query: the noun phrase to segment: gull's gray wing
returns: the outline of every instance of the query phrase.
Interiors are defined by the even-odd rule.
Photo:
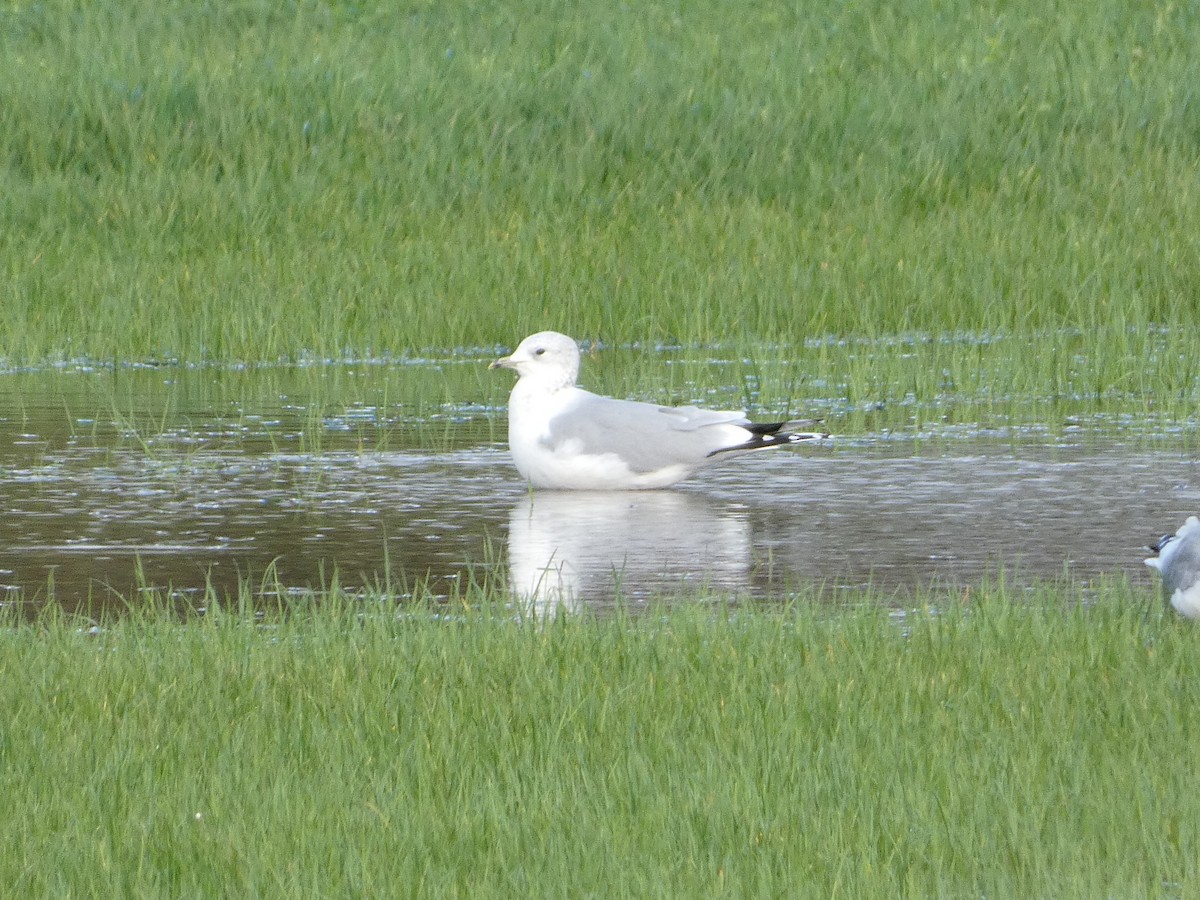
[[[713,453],[742,444],[752,437],[746,426],[750,425],[742,412],[705,410],[694,407],[667,407],[641,402],[606,398],[577,388],[573,402],[552,418],[543,441],[550,449],[569,448],[584,455],[616,454],[634,472],[651,472],[670,465],[700,465]]]

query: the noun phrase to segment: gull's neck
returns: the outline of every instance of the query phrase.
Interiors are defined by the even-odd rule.
[[[561,371],[556,373],[546,372],[528,373],[524,374],[518,379],[517,386],[521,387],[524,391],[551,394],[575,387],[576,379],[575,373],[570,371]]]

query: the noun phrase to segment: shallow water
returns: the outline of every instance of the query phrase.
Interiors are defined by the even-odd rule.
[[[426,580],[442,596],[473,576],[503,575],[518,595],[540,605],[605,606],[619,593],[635,600],[704,588],[750,601],[770,601],[803,586],[822,585],[851,598],[865,586],[906,593],[931,585],[968,586],[1001,569],[1011,581],[1126,574],[1151,589],[1152,580],[1142,564],[1146,544],[1200,509],[1200,468],[1184,451],[1091,440],[1076,446],[1061,437],[1002,442],[982,435],[922,444],[869,437],[734,460],[667,491],[607,494],[526,492],[497,437],[497,412],[485,406],[426,415],[419,440],[407,428],[413,412],[376,397],[335,409],[296,398],[312,384],[273,385],[270,399],[231,400],[229,386],[213,392],[162,388],[163,374],[147,373],[118,399],[63,393],[77,382],[0,379],[0,476],[5,514],[0,522],[0,587],[35,604],[51,591],[68,606],[124,601],[149,585],[196,600],[208,582],[224,593],[248,577],[266,594],[326,586],[336,570],[342,586],[409,586]],[[431,450],[428,428],[440,416],[447,439]]]

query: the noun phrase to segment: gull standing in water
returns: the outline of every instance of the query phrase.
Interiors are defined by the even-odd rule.
[[[746,453],[821,439],[828,436],[817,432],[783,432],[786,423],[752,424],[741,411],[709,411],[692,406],[672,407],[599,396],[576,386],[580,360],[579,347],[571,337],[547,330],[525,338],[511,355],[496,360],[490,367],[515,369],[519,377],[509,400],[509,442],[512,458],[520,474],[535,488],[580,490],[650,489],[670,486],[708,465]]]
[[[1162,589],[1165,598],[1178,613],[1189,619],[1200,619],[1200,519],[1191,515],[1174,535],[1165,535],[1150,547],[1157,555],[1144,560],[1146,565],[1159,571],[1162,577]]]

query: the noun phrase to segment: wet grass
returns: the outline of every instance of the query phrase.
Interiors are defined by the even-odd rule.
[[[1199,807],[1192,766],[1198,711],[1190,687],[1198,678],[1194,629],[1151,610],[1122,583],[1109,583],[1083,605],[1078,588],[1061,587],[1015,596],[997,584],[963,595],[936,595],[901,619],[874,604],[831,613],[812,596],[775,610],[729,610],[710,603],[598,620],[586,616],[539,624],[514,622],[499,600],[480,594],[450,609],[400,612],[389,602],[342,599],[265,616],[217,606],[188,625],[144,607],[98,629],[48,608],[34,623],[10,620],[0,634],[0,700],[5,716],[0,769],[5,804],[0,880],[20,895],[372,895],[473,896],[1185,896],[1196,890]]]
[[[1200,287],[1199,107],[1181,85],[1196,83],[1200,17],[1190,4],[1132,6],[1108,0],[1067,10],[960,3],[851,4],[819,9],[643,4],[626,8],[510,5],[268,4],[246,1],[210,5],[15,3],[0,4],[0,253],[6,282],[0,312],[0,358],[15,364],[58,359],[228,361],[335,359],[496,346],[548,326],[609,343],[722,344],[729,357],[759,362],[769,405],[815,398],[857,410],[911,396],[920,404],[963,393],[995,404],[1076,397],[1108,410],[1182,413],[1194,404],[1200,354],[1193,340]],[[784,372],[765,364],[772,352],[796,361]],[[944,335],[986,337],[960,347]]]

